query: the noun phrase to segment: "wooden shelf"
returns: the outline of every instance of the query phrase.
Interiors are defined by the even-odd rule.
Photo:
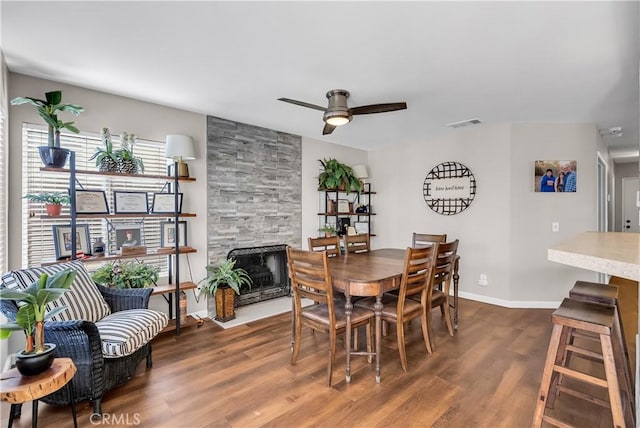
[[[85,263],[101,262],[124,259],[143,258],[147,258],[161,256],[170,256],[175,255],[175,250],[167,250],[157,249],[156,251],[138,254],[125,255],[125,256],[114,254],[116,255],[107,255],[100,257],[91,256],[91,257],[76,259]],[[49,266],[70,261],[70,258],[69,258],[59,260],[46,262],[41,263],[41,266]],[[179,250],[179,254],[188,254],[197,252],[196,248],[188,247],[183,247]]]
[[[204,323],[205,319],[197,319],[189,315],[188,315],[185,322],[180,322],[180,328],[188,327],[195,325],[200,326]],[[175,319],[170,319],[167,326],[163,329],[160,333],[170,332],[176,330],[176,323]]]
[[[150,179],[165,179],[169,181],[175,180],[175,176],[161,175],[137,174],[129,174],[113,172],[104,172],[88,170],[76,170],[75,173],[85,175],[97,175],[115,177],[131,178]],[[68,169],[63,168],[45,167],[41,167],[40,171],[46,172],[63,173],[69,174],[71,171]],[[179,177],[178,180],[181,181],[196,181],[196,179],[192,177]]]
[[[319,216],[369,216],[376,215],[376,213],[366,213],[346,212],[341,212],[337,213],[318,213]]]
[[[76,219],[84,219],[107,218],[148,218],[152,217],[159,218],[167,218],[174,217],[174,213],[154,213],[152,214],[76,214]],[[43,215],[39,216],[39,218],[46,219],[69,219],[72,217],[68,214],[55,216]],[[184,218],[192,218],[198,216],[194,213],[178,213],[179,217]]]
[[[151,295],[157,295],[175,292],[175,284],[161,284],[163,285],[158,285],[154,287],[153,286],[154,290]],[[196,289],[198,284],[191,282],[186,282],[181,282],[179,288],[182,291],[192,289]]]

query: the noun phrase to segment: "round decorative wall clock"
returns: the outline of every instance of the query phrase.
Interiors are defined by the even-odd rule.
[[[471,171],[463,164],[456,162],[443,162],[432,169],[426,176],[423,187],[423,192],[425,201],[429,207],[438,214],[447,215],[455,215],[465,210],[475,198],[476,188],[476,183],[475,178]]]

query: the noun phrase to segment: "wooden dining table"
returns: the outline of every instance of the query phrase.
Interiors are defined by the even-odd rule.
[[[351,315],[353,307],[351,300],[351,296],[376,297],[376,302],[374,306],[375,318],[375,350],[373,354],[375,358],[375,379],[378,384],[381,379],[381,330],[382,297],[383,293],[399,288],[404,267],[404,260],[407,249],[377,249],[366,253],[342,255],[328,259],[334,288],[345,294],[346,331],[351,331]],[[349,383],[351,379],[350,367],[351,355],[371,355],[371,353],[351,350],[351,334],[345,334],[346,344],[346,382]],[[454,278],[455,323],[457,328],[457,311],[458,307],[457,296],[457,270],[458,264],[456,259]]]

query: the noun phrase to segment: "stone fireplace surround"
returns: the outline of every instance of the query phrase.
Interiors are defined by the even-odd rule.
[[[207,257],[208,263],[220,263],[234,249],[268,246],[289,245],[300,248],[302,223],[301,208],[301,137],[215,117],[207,116],[207,214],[208,220]]]

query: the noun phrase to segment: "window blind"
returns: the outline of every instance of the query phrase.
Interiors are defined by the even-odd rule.
[[[65,219],[47,217],[44,204],[23,199],[23,228],[26,238],[23,242],[23,267],[38,266],[43,263],[55,260],[53,225],[71,224]],[[41,171],[42,163],[39,156],[38,147],[47,144],[47,127],[25,123],[23,127],[23,171],[25,171],[23,182],[23,194],[47,192],[69,192],[69,174]],[[160,246],[160,223],[168,219],[155,218],[77,219],[77,224],[88,224],[91,244],[99,237],[107,244],[108,254],[115,254],[116,250],[115,228],[132,223],[138,225],[142,228],[142,244],[153,250]],[[124,191],[147,192],[150,206],[154,193],[163,191],[163,181],[157,179],[77,174],[76,189],[95,190],[105,191],[110,212],[114,214],[113,191]],[[98,171],[94,161],[90,159],[98,147],[103,147],[98,133],[82,132],[78,134],[61,134],[61,146],[75,152],[77,170]],[[145,169],[144,174],[157,175],[167,175],[167,161],[164,155],[164,143],[150,140],[137,139],[134,148],[134,155],[143,160]],[[167,276],[167,256],[144,258],[145,262],[159,267],[161,276]],[[120,147],[119,136],[112,135],[114,150]],[[69,214],[69,207],[63,207],[62,214]],[[89,264],[88,269],[99,267]]]
[[[9,193],[7,176],[8,172],[7,163],[8,141],[6,137],[5,120],[5,113],[2,105],[0,105],[0,272],[6,272],[8,268],[7,252],[8,250],[8,219],[7,215],[8,207],[8,193]]]

